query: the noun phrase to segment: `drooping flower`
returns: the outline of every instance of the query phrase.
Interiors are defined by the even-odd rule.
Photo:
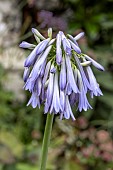
[[[93,65],[98,69],[101,71],[104,71],[104,67],[91,58],[87,55],[86,54],[84,55],[87,60],[92,62],[92,66]]]
[[[64,57],[63,56],[62,63],[61,67],[60,72],[59,85],[61,90],[63,91],[65,89],[66,85],[66,65]]]
[[[54,74],[50,72],[49,81],[47,91],[45,105],[45,113],[47,113],[48,112],[50,107],[51,107],[52,103],[53,96],[54,84]],[[51,69],[53,66],[52,64]]]
[[[36,45],[28,43],[28,42],[23,41],[23,42],[18,46],[22,48],[33,49],[37,46]]]
[[[62,38],[60,34],[57,34],[56,41],[56,61],[58,65],[60,65],[62,61],[62,55],[61,42]]]
[[[89,103],[87,99],[86,92],[84,88],[84,86],[83,82],[82,77],[79,70],[77,70],[78,82],[79,87],[80,91],[79,97],[78,100],[78,109],[81,113],[82,110],[87,111],[87,109],[91,108],[92,110],[92,108]]]
[[[87,94],[89,93],[91,97],[103,95],[91,68],[92,65],[98,69],[104,72],[104,67],[102,66],[93,59],[86,55],[82,53],[77,41],[84,36],[83,31],[74,37],[68,34],[65,36],[63,32],[59,31],[56,37],[52,39],[52,30],[50,27],[48,30],[48,38],[46,38],[42,35],[34,28],[32,28],[32,31],[36,40],[38,44],[36,45],[25,42],[25,41],[20,44],[20,48],[27,48],[33,50],[26,59],[24,64],[25,68],[24,72],[23,77],[25,83],[24,88],[25,90],[29,90],[31,94],[31,97],[27,105],[27,106],[31,104],[33,108],[40,107],[41,104],[44,104],[44,113],[56,114],[60,114],[60,118],[69,119],[71,117],[74,121],[75,119],[72,108],[75,104],[79,112],[83,111],[82,110],[86,111],[92,108],[88,101]]]

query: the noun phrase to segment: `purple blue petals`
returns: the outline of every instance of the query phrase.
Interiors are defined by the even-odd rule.
[[[28,43],[28,42],[23,41],[19,46],[19,47],[24,48],[33,49],[37,46],[36,45]]]
[[[97,96],[103,95],[99,87],[99,84],[98,84],[94,75],[91,68],[89,66],[87,67],[86,68],[86,69],[88,77],[90,84],[90,85],[92,89],[90,95],[91,93],[91,97],[92,99],[94,95]]]
[[[79,93],[79,91],[76,83],[74,77],[73,71],[71,66],[71,62],[69,56],[66,56],[66,66],[68,71],[67,74],[69,82],[70,85],[72,89],[75,93]]]
[[[65,92],[61,90],[60,91],[60,100],[61,108],[61,112],[64,112],[65,106]]]
[[[81,53],[81,49],[75,44],[70,40],[69,41],[74,51],[78,53],[79,55]]]
[[[59,32],[59,33],[62,37],[62,41],[63,47],[64,50],[67,55],[71,55],[71,49],[72,51],[70,43],[68,40],[65,36],[63,32]]]
[[[91,58],[89,56],[85,55],[84,55],[86,59],[92,62],[92,66],[93,65],[98,69],[101,71],[105,71],[104,67]]]
[[[25,67],[24,74],[23,73],[23,78],[24,82],[26,82],[29,76],[30,72],[30,68]]]
[[[49,112],[52,113],[53,112],[55,114],[59,113],[62,109],[60,102],[59,88],[58,83],[58,72],[56,72],[55,75],[54,82],[54,86],[53,97],[51,106]]]
[[[42,82],[41,77],[38,77],[36,81],[35,80],[35,84],[34,88],[38,96],[40,96],[41,92],[42,85],[41,80]]]
[[[90,108],[91,110],[92,108],[89,103],[87,99],[86,92],[84,88],[83,81],[82,83],[82,79],[79,69],[78,72],[78,82],[80,91],[78,105],[78,109],[81,113],[82,110],[86,111]]]
[[[27,58],[25,61],[24,66],[24,67],[28,67],[33,66],[36,61],[38,57],[36,53],[38,46],[39,45],[37,45]]]
[[[60,81],[59,79],[60,83],[59,82],[60,85],[60,89],[63,90],[65,89],[66,85],[66,68],[65,59],[63,58],[60,72]]]
[[[72,42],[78,46],[78,44],[72,35],[68,34],[67,35],[68,37]]]
[[[55,73],[54,84],[54,89],[52,103],[53,103],[53,107],[56,113],[60,112],[61,108],[60,99],[59,92],[58,79],[58,72]]]
[[[43,77],[44,75],[46,65],[47,61],[47,59],[45,59],[44,63],[42,65],[40,73],[40,77]]]
[[[40,109],[40,105],[44,104],[44,113],[56,114],[60,114],[60,119],[69,119],[76,120],[72,111],[72,106],[76,106],[80,113],[82,111],[86,111],[92,108],[88,101],[87,95],[90,94],[90,97],[99,96],[103,95],[98,83],[97,82],[92,70],[91,67],[93,65],[100,70],[104,72],[104,67],[102,66],[87,55],[81,53],[81,49],[76,41],[83,37],[84,33],[80,33],[75,37],[68,34],[65,36],[63,32],[59,31],[56,37],[52,40],[52,28],[48,29],[48,38],[43,37],[39,32],[39,31],[32,27],[32,31],[36,40],[38,44],[36,45],[28,43],[24,41],[20,44],[20,47],[25,48],[31,49],[32,51],[27,58],[24,64],[25,68],[23,76],[24,83],[25,81],[24,89],[29,91],[31,93],[31,97],[28,102],[27,106],[30,105],[34,108],[39,107]]]
[[[60,65],[62,61],[62,55],[61,42],[62,38],[61,40],[61,35],[59,34],[57,34],[56,41],[56,61],[58,65]]]
[[[53,44],[54,43],[56,39],[55,38],[49,41],[48,46]]]
[[[27,105],[28,106],[31,104],[33,108],[36,108],[38,106],[40,109],[40,100],[36,93],[37,92],[33,92],[31,97]]]
[[[64,50],[67,55],[71,55],[71,49],[72,51],[71,46],[68,42],[68,39],[67,41],[65,37],[62,41]]]
[[[68,78],[67,76],[67,80],[66,89],[65,90],[67,95],[71,95],[72,91],[73,91],[69,82]]]
[[[39,43],[36,51],[36,54],[39,55],[45,50],[50,40],[50,38],[49,38],[47,39],[46,39]]]
[[[40,43],[40,38],[36,35],[34,33],[34,37],[37,43]]]
[[[74,38],[76,41],[83,37],[84,36],[84,32],[79,33],[77,36],[74,37]]]
[[[48,86],[47,91],[46,99],[45,106],[45,113],[47,113],[50,106],[51,106],[53,97],[54,81],[54,74],[50,73]],[[54,67],[52,64],[51,69]]]
[[[75,118],[72,112],[71,108],[68,97],[66,94],[66,99],[65,110],[63,114],[63,116],[65,119],[69,119],[71,116],[74,121],[75,119]]]
[[[90,61],[86,61],[81,63],[80,64],[85,67],[91,65],[92,62]]]
[[[56,67],[54,67],[51,69],[50,70],[51,73],[56,73],[56,69],[57,71]]]
[[[81,74],[81,76],[83,80],[85,90],[87,93],[87,90],[91,90],[91,86],[90,85],[84,72],[83,68],[80,63],[79,59],[75,54],[74,57],[76,61],[76,62]]]
[[[44,38],[37,29],[33,28],[32,29],[32,33],[34,34],[42,40],[45,40],[45,36]]]
[[[50,60],[46,65],[46,66],[43,79],[42,81],[43,85],[46,83],[48,76],[51,64]]]
[[[44,63],[52,47],[53,46],[50,46],[46,48],[46,49],[40,57],[39,59],[35,64],[32,70],[31,75],[32,80],[36,80],[38,77],[40,73]]]

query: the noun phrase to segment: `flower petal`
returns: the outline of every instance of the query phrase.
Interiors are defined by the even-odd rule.
[[[83,37],[84,36],[84,32],[79,33],[77,36],[74,37],[74,38],[76,41]]]
[[[63,58],[61,66],[60,77],[60,89],[63,90],[65,89],[66,85],[66,70],[65,59]]]
[[[44,51],[48,44],[50,40],[50,38],[49,38],[47,39],[46,39],[39,43],[38,46],[36,53],[38,55],[39,55]]]
[[[59,33],[62,37],[62,42],[64,50],[67,55],[71,55],[71,49],[72,51],[70,43],[66,37],[65,36],[63,32],[59,31]]]
[[[79,55],[81,53],[81,49],[75,44],[70,40],[69,41],[74,51],[78,53]]]
[[[29,42],[23,41],[22,42],[19,46],[19,47],[24,48],[33,49],[37,46],[36,45],[28,43]]]
[[[28,106],[31,104],[33,108],[36,108],[38,104],[39,109],[40,107],[40,102],[39,98],[35,92],[33,92],[31,97],[27,105]]]
[[[56,61],[58,65],[60,65],[62,61],[62,56],[61,43],[61,35],[59,34],[57,34],[56,41]]]
[[[45,113],[47,113],[50,106],[52,102],[53,96],[54,80],[54,74],[50,73],[49,80],[48,88],[47,89],[47,93],[45,105]],[[54,67],[52,64],[51,69]]]
[[[83,82],[86,93],[88,89],[91,90],[92,90],[90,85],[84,72],[83,68],[80,63],[79,59],[75,54],[74,57],[78,66],[78,67],[80,71]]]
[[[55,73],[54,86],[54,90],[53,94],[52,105],[50,109],[50,111],[54,111],[53,110],[57,113],[62,109],[60,103],[59,91],[58,82],[58,72]]]
[[[93,99],[93,95],[98,96],[103,95],[100,89],[95,77],[93,73],[91,68],[90,67],[89,65],[87,68],[86,66],[86,69],[89,80],[92,90],[91,91],[91,96]]]
[[[23,78],[24,82],[26,82],[29,76],[30,72],[30,68],[28,68],[26,67],[24,71]]]
[[[104,67],[91,58],[85,54],[84,56],[87,60],[91,61],[94,66],[101,71],[105,71]]]
[[[72,42],[78,46],[78,44],[72,35],[68,34],[67,35]]]
[[[37,29],[33,28],[32,29],[32,33],[34,34],[42,40],[45,40],[45,36],[44,38]]]
[[[48,76],[51,64],[51,61],[49,61],[46,66],[44,76],[42,81],[43,85],[46,83]]]
[[[31,72],[30,77],[33,79],[31,80],[36,80],[38,77],[40,73],[44,63],[52,47],[53,46],[50,46],[46,48],[46,49],[40,57],[39,59],[35,64]]]
[[[63,112],[65,108],[65,92],[61,90],[60,91],[60,99],[61,111]]]
[[[79,93],[79,91],[76,83],[74,77],[71,65],[71,62],[69,56],[66,56],[66,64],[68,72],[67,71],[67,76],[69,80],[69,83],[72,89],[75,93]]]
[[[79,69],[78,72],[78,82],[80,91],[79,96],[78,109],[81,113],[82,110],[87,111],[87,109],[90,109],[88,108],[92,109],[92,108],[87,99],[86,92],[84,88],[83,82]]]

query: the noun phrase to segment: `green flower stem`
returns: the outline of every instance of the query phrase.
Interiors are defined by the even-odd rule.
[[[51,134],[53,121],[54,114],[48,114],[47,117],[45,129],[43,141],[42,148],[42,156],[40,170],[46,170],[46,164],[47,160],[48,148],[50,141]]]

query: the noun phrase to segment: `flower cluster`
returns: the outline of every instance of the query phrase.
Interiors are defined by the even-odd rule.
[[[74,37],[68,34],[65,36],[63,32],[59,31],[56,38],[52,39],[52,30],[50,27],[48,30],[48,38],[43,37],[36,29],[32,28],[33,33],[38,45],[31,44],[24,41],[20,44],[20,47],[25,48],[32,50],[32,51],[25,61],[24,65],[25,69],[23,77],[25,84],[23,89],[31,91],[31,97],[27,105],[27,106],[31,104],[33,108],[40,107],[41,104],[44,103],[44,113],[57,114],[59,113],[61,120],[64,116],[64,118],[69,119],[71,116],[74,121],[75,119],[71,107],[75,104],[80,112],[83,110],[87,112],[87,109],[92,109],[92,108],[88,101],[87,96],[88,92],[93,99],[93,96],[98,96],[103,95],[101,91],[92,70],[90,66],[92,65],[103,72],[104,70],[103,66],[102,66],[87,55],[82,53],[77,41],[84,36],[83,32],[79,33],[78,35]]]

